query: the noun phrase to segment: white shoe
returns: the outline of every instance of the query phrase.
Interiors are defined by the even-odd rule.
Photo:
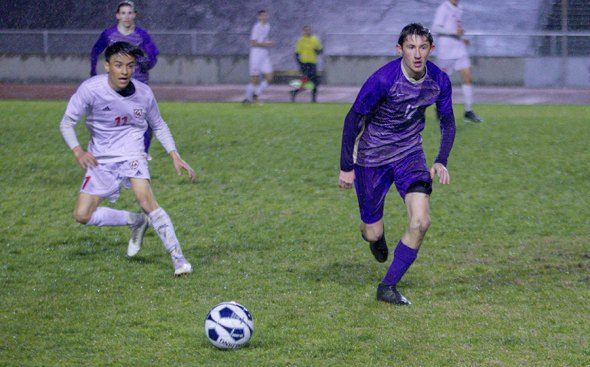
[[[131,238],[128,243],[127,256],[132,257],[136,255],[140,251],[142,244],[143,238],[149,224],[149,218],[146,214],[141,214],[141,219],[137,221],[138,222],[133,225],[128,226],[132,229],[132,234]]]
[[[183,255],[182,251],[179,245],[173,249],[170,253],[175,271],[174,274],[176,276],[182,276],[189,275],[192,271],[192,267],[190,263],[186,259]]]
[[[175,276],[184,276],[188,275],[192,273],[192,267],[190,263],[181,255],[180,257],[173,258],[173,262],[175,270],[174,273]]]

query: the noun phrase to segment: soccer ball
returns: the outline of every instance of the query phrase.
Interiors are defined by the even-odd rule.
[[[302,79],[304,80],[299,79],[296,79],[289,81],[289,84],[292,88],[297,89],[303,88],[309,90],[313,90],[315,86],[313,82],[307,79]]]
[[[205,319],[205,335],[212,344],[218,348],[223,349],[233,349],[242,347],[249,342],[253,332],[253,319],[247,308],[236,302],[232,301],[230,302],[222,302],[213,307]]]

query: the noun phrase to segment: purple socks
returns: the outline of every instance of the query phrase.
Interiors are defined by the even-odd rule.
[[[401,279],[417,257],[418,251],[407,246],[400,240],[397,245],[394,251],[394,257],[392,262],[382,282],[383,284],[390,285],[396,285]]]

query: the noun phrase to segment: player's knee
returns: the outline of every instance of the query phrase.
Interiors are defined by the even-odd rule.
[[[73,214],[72,212],[73,217],[78,223],[83,224],[87,224],[90,220],[92,216],[92,213],[88,213],[88,212],[76,209],[74,209]]]
[[[430,226],[430,220],[429,216],[417,216],[419,217],[412,218],[409,224],[409,231],[416,234],[423,236],[425,235]]]
[[[140,197],[142,198],[137,198],[137,201],[140,206],[146,213],[150,213],[158,208],[158,204],[157,203],[153,198],[147,197]]]
[[[364,236],[367,241],[372,242],[378,241],[383,235],[383,229],[381,228],[376,228],[366,227],[363,233]]]

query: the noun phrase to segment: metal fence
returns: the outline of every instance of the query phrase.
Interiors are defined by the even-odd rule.
[[[502,32],[473,32],[466,34],[472,41],[470,52],[471,56],[494,57],[579,56],[590,56],[590,32],[576,32],[541,31],[516,33]],[[97,30],[0,30],[0,54],[88,54],[101,31]],[[149,31],[162,54],[183,55],[244,55],[248,53],[248,33],[226,33],[191,31],[156,31]],[[396,41],[396,36],[389,34],[371,34],[329,33],[322,36],[326,56],[384,56],[393,54]],[[277,52],[292,53],[292,44],[286,41],[283,51],[279,45]]]
[[[98,30],[74,30],[63,29],[59,30],[0,30],[0,53],[25,54],[88,54],[102,31]],[[200,32],[188,30],[186,31],[149,31],[162,54],[194,55],[217,55],[248,54],[248,33],[228,33]]]
[[[538,32],[523,32],[519,33],[499,32],[472,32],[465,34],[471,41],[469,48],[470,55],[485,57],[526,57],[549,56],[590,56],[590,32],[566,32],[540,31]],[[331,33],[326,35],[325,46],[327,55],[338,56],[346,56],[355,55],[380,56],[391,55],[397,41],[397,36],[389,34],[373,34]]]

